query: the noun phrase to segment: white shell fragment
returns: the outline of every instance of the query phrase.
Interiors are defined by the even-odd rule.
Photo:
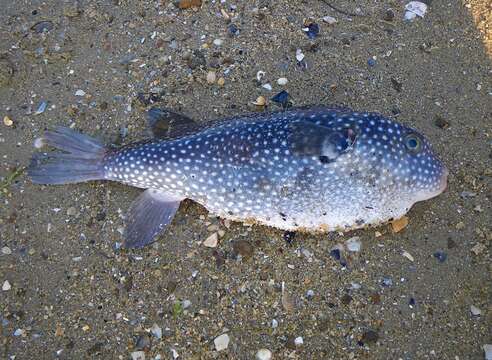
[[[334,17],[328,16],[324,16],[323,19],[323,21],[330,25],[332,25],[336,23],[337,21]]]
[[[228,334],[222,334],[214,339],[215,350],[220,351],[227,349],[230,341]]]
[[[418,16],[422,18],[424,17],[427,10],[427,6],[425,3],[418,1],[410,1],[405,7],[406,13],[405,11],[404,19],[407,20],[412,20]]]
[[[287,84],[288,83],[288,79],[284,77],[281,77],[283,78],[279,78],[277,81],[277,84],[282,86]]]
[[[361,244],[360,237],[356,236],[349,239],[345,242],[345,245],[348,251],[353,252],[359,252],[361,249]]]
[[[304,59],[305,55],[303,53],[301,49],[297,49],[296,52],[296,58],[298,62],[300,62]]]

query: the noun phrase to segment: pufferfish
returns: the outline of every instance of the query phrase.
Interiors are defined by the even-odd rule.
[[[376,113],[354,111],[344,108],[322,107],[308,107],[268,113],[258,113],[226,119],[192,132],[169,138],[156,137],[114,149],[93,138],[63,126],[47,132],[37,142],[38,147],[48,145],[61,151],[48,152],[34,158],[28,173],[34,184],[63,184],[99,180],[110,180],[146,189],[134,202],[127,216],[125,247],[141,247],[150,243],[170,224],[182,200],[190,198],[221,218],[244,222],[252,222],[290,231],[321,232],[349,230],[382,223],[402,217],[417,202],[435,197],[446,189],[448,171],[443,163],[436,157],[428,140],[419,132]],[[175,114],[184,123],[188,118]]]

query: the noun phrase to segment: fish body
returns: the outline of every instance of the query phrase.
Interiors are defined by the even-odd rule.
[[[181,200],[187,198],[196,201],[218,216],[238,221],[257,223],[291,231],[321,232],[352,229],[380,223],[403,216],[415,202],[431,198],[441,193],[446,187],[448,170],[434,154],[428,141],[417,131],[375,113],[357,112],[346,109],[315,107],[233,118],[192,134],[173,139],[153,139],[146,142],[131,144],[113,152],[98,144],[90,144],[91,139],[87,137],[87,145],[93,146],[91,155],[85,155],[92,167],[79,179],[53,181],[56,174],[50,164],[40,164],[30,172],[34,183],[60,183],[99,179],[111,180],[137,187],[148,189],[144,203],[168,204],[163,208],[171,213],[164,219],[154,220],[153,238],[170,221]],[[46,142],[70,153],[72,149],[67,149],[51,139],[55,133],[46,133]],[[132,231],[143,232],[151,224],[137,225]],[[54,166],[63,167],[64,162],[56,158]],[[151,210],[134,209],[133,213],[145,211]]]

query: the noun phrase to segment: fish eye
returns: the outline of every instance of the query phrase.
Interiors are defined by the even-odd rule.
[[[409,134],[405,139],[405,145],[407,149],[413,152],[417,152],[420,151],[421,147],[421,141],[419,137],[414,134]]]

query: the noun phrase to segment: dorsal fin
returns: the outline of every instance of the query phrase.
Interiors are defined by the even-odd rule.
[[[199,129],[202,126],[192,119],[182,114],[180,114],[165,108],[152,107],[148,111],[146,115],[149,129],[154,137],[166,139],[175,138],[183,136],[193,132]]]

